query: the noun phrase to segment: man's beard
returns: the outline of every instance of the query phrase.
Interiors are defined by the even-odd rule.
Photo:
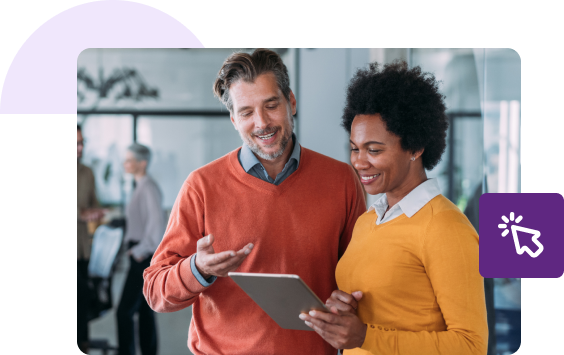
[[[273,160],[281,156],[284,152],[292,136],[294,126],[293,117],[290,117],[290,121],[285,134],[282,138],[280,144],[280,148],[276,151],[270,154],[265,153],[258,144],[255,143],[250,137],[246,136],[239,132],[242,139],[247,145],[253,153],[266,160]],[[262,130],[252,133],[255,135],[263,135],[268,134],[274,132],[271,128],[270,130]],[[280,131],[281,127],[275,127],[275,131]]]

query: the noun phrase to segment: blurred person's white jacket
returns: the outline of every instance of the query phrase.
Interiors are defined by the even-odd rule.
[[[153,254],[161,242],[166,226],[165,214],[162,208],[162,194],[157,184],[150,176],[146,175],[138,181],[129,203],[126,208],[126,234],[124,240],[125,243],[133,242],[137,244],[131,248],[131,252],[134,257],[139,260],[144,259]]]

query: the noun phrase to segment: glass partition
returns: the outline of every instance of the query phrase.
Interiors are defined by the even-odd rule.
[[[90,167],[94,173],[96,184],[97,196],[100,203],[104,205],[121,205],[125,198],[125,191],[123,188],[126,184],[122,166],[125,155],[125,151],[128,146],[133,143],[133,118],[128,115],[98,115],[92,116],[82,117],[82,131],[85,143],[83,155],[81,162]]]
[[[484,179],[486,183],[482,192],[509,193],[521,192],[520,183],[520,134],[521,64],[519,55],[511,49],[483,49],[474,51],[481,85],[482,108],[484,120]],[[514,353],[520,347],[521,331],[521,279],[515,278],[494,279],[494,302],[496,322],[495,326],[497,347],[497,353],[503,355]]]
[[[167,210],[171,209],[183,183],[191,172],[241,146],[241,139],[228,117],[176,117],[140,116],[137,125],[137,142],[146,145],[152,150],[153,156],[148,172],[158,183],[163,193],[163,207]]]

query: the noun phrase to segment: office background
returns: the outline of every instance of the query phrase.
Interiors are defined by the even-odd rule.
[[[447,150],[441,163],[427,175],[438,179],[443,194],[460,207],[478,229],[477,212],[479,196],[485,192],[520,192],[520,58],[513,50],[505,49],[275,49],[280,53],[290,72],[291,86],[297,98],[298,108],[295,129],[299,142],[304,146],[345,162],[349,162],[348,137],[340,122],[346,85],[356,69],[374,61],[385,64],[399,58],[432,73],[442,82],[441,89],[445,96],[451,124],[449,129]],[[83,52],[78,59],[78,123],[82,124],[86,145],[82,162],[93,169],[96,179],[98,197],[101,203],[112,208],[111,217],[119,217],[132,191],[132,179],[123,173],[122,164],[126,147],[134,141],[147,145],[154,151],[149,171],[161,187],[164,196],[163,209],[170,210],[182,183],[190,172],[240,146],[241,140],[229,120],[228,111],[213,97],[211,86],[223,61],[234,49],[90,49]],[[515,351],[520,341],[520,279],[495,279],[487,281],[492,339],[490,354],[509,354]],[[187,354],[186,341],[191,312],[187,309],[179,312],[157,315],[160,354]],[[114,314],[110,311],[90,324],[91,338],[105,338],[115,345],[116,341]],[[128,259],[121,255],[118,259],[112,287],[114,304],[118,303]],[[375,199],[369,196],[368,205]]]

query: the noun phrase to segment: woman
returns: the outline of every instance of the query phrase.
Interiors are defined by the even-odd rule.
[[[427,178],[426,172],[437,165],[445,149],[445,141],[448,124],[443,97],[433,76],[422,72],[419,67],[408,69],[406,62],[397,62],[380,69],[376,63],[358,71],[349,86],[342,124],[350,134],[351,162],[369,194],[383,194],[356,223],[351,242],[336,269],[338,288],[326,303],[332,313],[316,312],[299,316],[333,346],[345,350],[344,354],[486,354],[488,337],[483,281],[478,269],[478,235],[468,220],[457,207],[441,194],[436,180]]]

